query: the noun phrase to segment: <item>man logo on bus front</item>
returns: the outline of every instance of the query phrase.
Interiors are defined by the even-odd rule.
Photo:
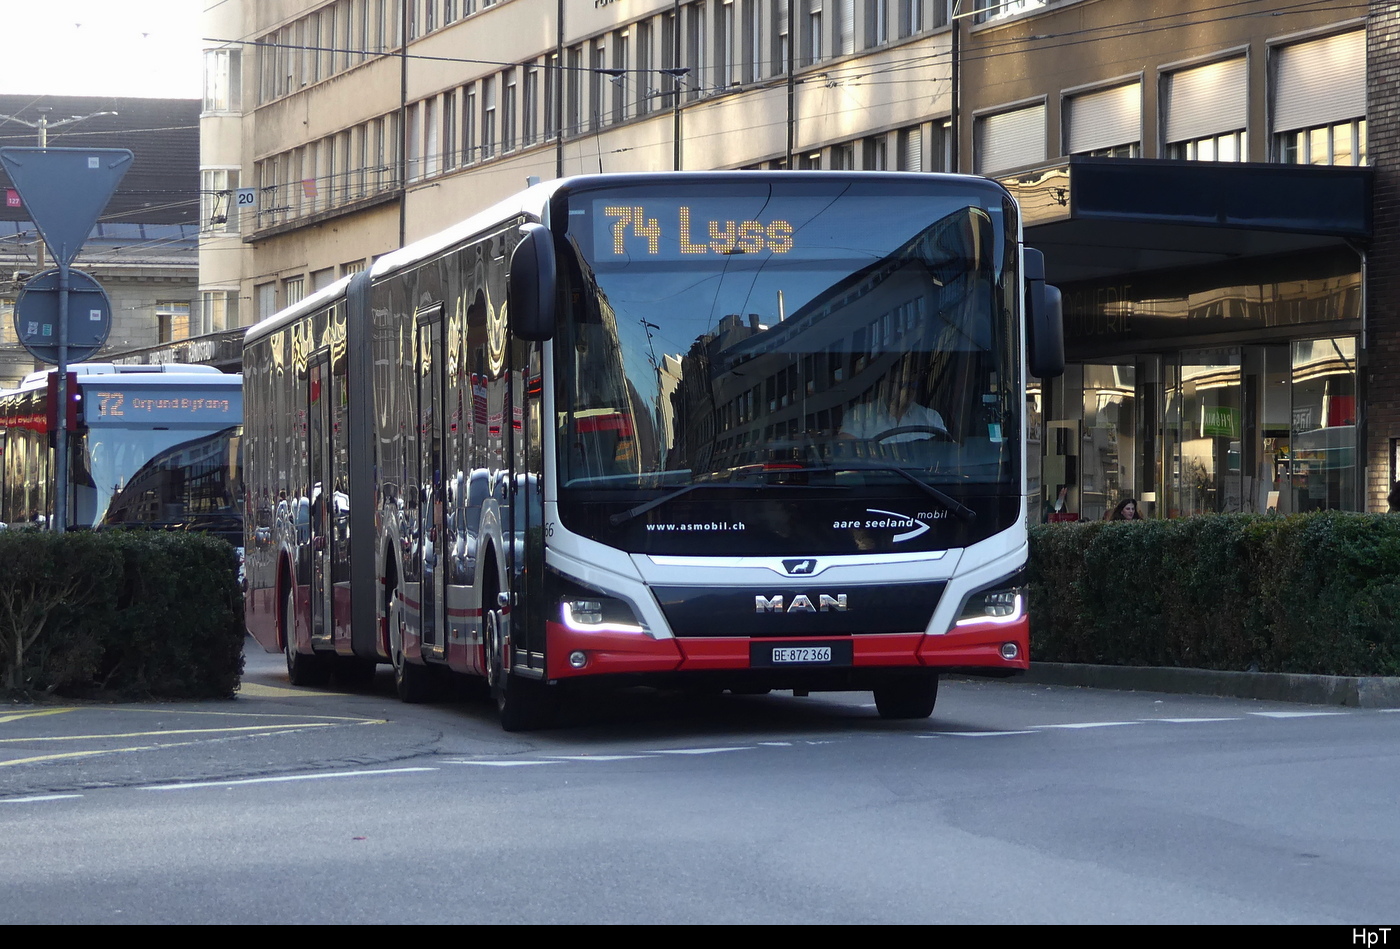
[[[784,568],[788,575],[796,576],[801,575],[811,575],[815,573],[817,562],[815,559],[790,559],[782,561]]]

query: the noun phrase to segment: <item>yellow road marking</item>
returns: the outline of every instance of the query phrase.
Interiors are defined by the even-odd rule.
[[[95,750],[61,753],[4,761],[0,761],[0,767],[65,759],[87,757],[99,755],[148,750],[162,750],[170,748],[199,744],[199,742],[184,742],[165,745],[143,746],[137,746],[117,749]]]
[[[310,697],[346,695],[350,693],[333,692],[325,690],[304,690],[292,688],[279,687],[245,682],[240,685],[238,692],[240,696],[257,697]]]
[[[17,713],[4,716],[0,716],[0,724],[31,718],[59,714],[77,710],[73,708],[57,708]]]
[[[303,723],[273,724],[224,728],[164,730],[127,733],[30,737],[0,739],[0,744],[35,742],[114,739],[123,738],[174,735],[243,732],[322,727],[335,727],[342,723],[324,722],[305,722]],[[380,724],[368,721],[363,724]]]

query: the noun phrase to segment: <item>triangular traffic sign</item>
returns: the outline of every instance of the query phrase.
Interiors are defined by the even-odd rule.
[[[54,257],[63,268],[71,264],[134,158],[129,149],[109,149],[6,147],[0,149],[0,160]]]

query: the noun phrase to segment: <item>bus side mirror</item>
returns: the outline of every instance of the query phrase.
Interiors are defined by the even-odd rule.
[[[1044,256],[1042,252],[1029,248],[1024,248],[1026,326],[1028,335],[1028,360],[1030,373],[1041,379],[1055,378],[1063,374],[1065,366],[1062,301],[1059,289],[1046,283]]]
[[[541,342],[550,339],[554,333],[556,300],[556,260],[552,236],[548,229],[539,224],[527,223],[521,227],[522,239],[512,252],[508,277],[509,313],[512,331],[517,338]]]

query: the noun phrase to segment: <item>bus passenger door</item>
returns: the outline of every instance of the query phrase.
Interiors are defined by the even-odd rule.
[[[312,357],[308,367],[308,478],[310,489],[309,543],[311,566],[310,615],[311,619],[310,634],[313,641],[328,641],[332,634],[331,622],[329,570],[330,564],[330,517],[331,491],[328,450],[330,390],[329,355],[323,352]]]
[[[446,562],[442,546],[446,539],[443,473],[443,419],[442,308],[437,306],[420,318],[418,326],[417,379],[419,438],[419,521],[421,535],[417,545],[420,578],[420,636],[424,653],[437,658],[443,658],[446,641],[444,633]]]

